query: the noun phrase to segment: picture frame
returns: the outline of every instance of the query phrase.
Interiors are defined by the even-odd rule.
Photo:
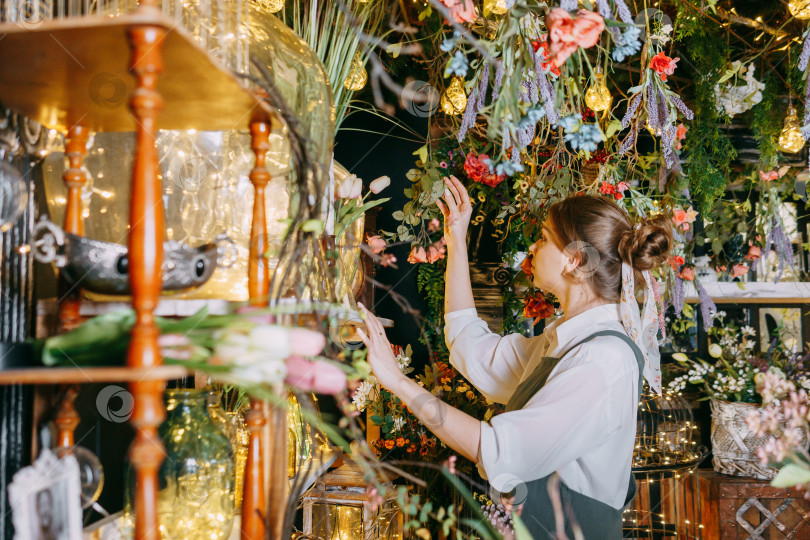
[[[23,468],[15,474],[8,490],[14,529],[14,540],[82,540],[82,512],[80,496],[80,475],[78,463],[75,457],[68,455],[61,459],[47,449],[43,449],[38,459],[30,466]]]

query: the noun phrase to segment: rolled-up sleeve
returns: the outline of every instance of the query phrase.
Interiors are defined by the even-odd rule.
[[[576,365],[552,375],[543,388],[520,410],[503,413],[492,418],[489,423],[482,421],[479,454],[479,466],[494,487],[513,485],[516,480],[528,482],[545,476],[603,444],[619,426],[616,414],[611,409],[611,394],[615,392],[633,392],[633,378],[618,364],[612,373],[592,362]]]
[[[461,373],[487,398],[498,403],[506,403],[521,379],[527,364],[532,357],[542,351],[547,339],[543,336],[527,338],[519,334],[512,334],[501,336],[492,332],[484,321],[478,317],[475,308],[469,308],[448,313],[445,317],[445,336],[450,355],[450,362]]]

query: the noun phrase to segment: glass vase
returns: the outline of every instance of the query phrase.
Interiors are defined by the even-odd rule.
[[[167,420],[161,425],[160,434],[167,453],[159,472],[159,482],[158,507],[161,536],[164,540],[180,540],[205,538],[210,540],[227,539],[231,530],[234,513],[234,464],[230,441],[220,427],[213,422],[207,411],[207,390],[173,389],[167,391]]]

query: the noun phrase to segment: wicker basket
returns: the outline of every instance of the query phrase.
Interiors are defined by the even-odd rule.
[[[586,163],[581,166],[582,183],[588,188],[594,187],[596,185],[600,178],[601,167],[599,163]]]
[[[768,437],[758,437],[750,431],[745,421],[746,416],[751,412],[757,410],[760,406],[751,403],[733,402],[711,399],[712,422],[711,431],[711,438],[713,457],[712,462],[714,470],[723,474],[767,480],[773,479],[778,471],[773,468],[761,465],[756,453],[758,449],[766,444]],[[802,443],[806,448],[808,440],[808,434],[804,431]]]

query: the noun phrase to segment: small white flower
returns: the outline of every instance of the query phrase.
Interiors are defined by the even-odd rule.
[[[369,188],[372,193],[377,194],[390,185],[391,181],[388,176],[382,176],[370,182]]]
[[[341,181],[337,188],[337,195],[339,198],[352,199],[359,198],[362,190],[362,180],[352,173]]]

